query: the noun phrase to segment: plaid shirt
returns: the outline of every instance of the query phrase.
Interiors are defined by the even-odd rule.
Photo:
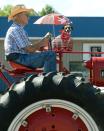
[[[18,53],[27,54],[27,53],[24,49],[25,47],[31,44],[31,43],[28,38],[28,36],[24,29],[23,30],[23,26],[19,25],[20,24],[13,23],[9,29],[8,29],[5,40],[4,44],[5,54],[6,55],[10,54],[11,53]]]

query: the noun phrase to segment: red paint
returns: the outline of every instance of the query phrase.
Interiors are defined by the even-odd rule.
[[[73,113],[65,109],[53,107],[51,112],[46,112],[46,110],[44,109],[39,110],[30,115],[27,119],[28,125],[29,126],[25,127],[21,126],[19,130],[20,131],[26,131],[27,128],[27,131],[78,131],[80,129],[82,131],[88,131],[87,127],[85,125],[81,119],[79,118],[78,117],[75,121],[72,117],[73,115]]]

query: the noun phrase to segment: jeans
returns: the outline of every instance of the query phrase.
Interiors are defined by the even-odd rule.
[[[56,53],[52,51],[42,51],[44,52],[39,52],[28,54],[19,54],[18,60],[17,58],[15,61],[16,62],[23,65],[33,68],[40,68],[44,67],[44,71],[45,73],[52,72],[56,72]]]

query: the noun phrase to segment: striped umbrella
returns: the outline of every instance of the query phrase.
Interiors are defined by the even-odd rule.
[[[36,21],[35,20],[34,24],[51,24],[55,25],[66,24],[70,23],[70,20],[66,17],[63,15],[56,13],[52,13],[41,17]]]

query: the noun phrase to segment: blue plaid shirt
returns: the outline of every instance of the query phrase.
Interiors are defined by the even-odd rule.
[[[9,29],[8,29],[5,40],[4,44],[5,54],[6,55],[10,54],[11,53],[18,53],[27,54],[27,53],[24,49],[25,47],[31,44],[31,43],[28,38],[28,36],[24,29],[23,30],[23,26],[19,25],[20,24],[13,23]]]

